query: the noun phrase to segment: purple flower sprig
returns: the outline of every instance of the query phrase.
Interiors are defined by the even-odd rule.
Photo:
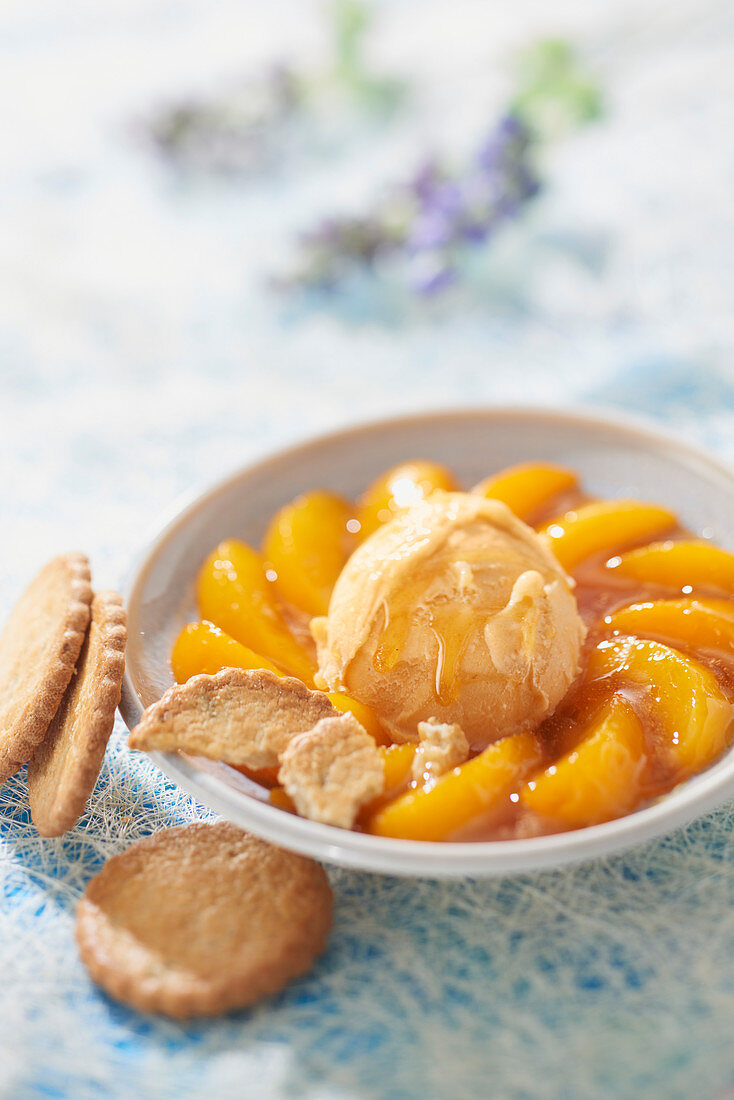
[[[157,108],[141,127],[146,139],[166,161],[180,170],[243,178],[315,154],[320,155],[330,147],[335,130],[348,123],[349,131],[359,131],[359,123],[383,124],[400,109],[408,88],[402,80],[372,71],[365,49],[375,14],[364,0],[330,0],[325,17],[332,47],[326,64],[314,71],[282,61],[209,95],[188,96]]]
[[[407,183],[390,191],[367,215],[326,219],[301,238],[301,264],[286,283],[292,287],[332,289],[355,268],[375,268],[385,260],[402,263],[408,284],[421,296],[433,296],[457,281],[465,250],[486,243],[504,223],[516,217],[541,186],[532,162],[533,134],[518,115],[510,113],[503,117],[461,172],[453,172],[435,160],[425,162]]]
[[[303,109],[304,91],[300,77],[292,68],[284,64],[274,66],[260,77],[244,81],[218,96],[186,98],[163,108],[151,116],[145,127],[148,140],[163,157],[180,169],[234,176],[242,176],[260,171],[277,163],[283,143],[283,133]]]
[[[360,271],[381,272],[385,265],[420,296],[435,296],[459,280],[469,254],[488,244],[506,223],[520,216],[541,188],[536,156],[544,143],[601,115],[602,96],[594,80],[585,73],[572,46],[564,40],[549,39],[534,42],[516,59],[515,89],[508,108],[467,163],[454,169],[437,160],[428,161],[403,185],[393,188],[361,216],[328,218],[301,237],[296,269],[281,283],[293,289],[335,289],[346,277]]]

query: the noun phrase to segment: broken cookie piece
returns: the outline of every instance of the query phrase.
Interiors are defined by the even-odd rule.
[[[361,807],[384,791],[385,777],[383,760],[373,740],[351,714],[345,713],[338,717],[322,719],[313,729],[292,739],[282,754],[279,780],[294,803],[299,814],[312,820],[349,829],[353,824]]]
[[[147,708],[141,721],[130,735],[129,743],[132,748],[148,751],[181,751],[238,766],[259,769],[276,765],[281,754],[294,736],[312,729],[324,718],[336,719],[340,714],[325,694],[311,690],[293,677],[279,677],[268,671],[228,668],[214,675],[198,675],[183,684],[171,687],[158,701]]]
[[[469,753],[469,746],[466,736],[459,725],[451,723],[442,723],[435,718],[417,724],[420,741],[415,753],[411,770],[413,780],[424,784],[427,780],[436,779],[467,760]]]

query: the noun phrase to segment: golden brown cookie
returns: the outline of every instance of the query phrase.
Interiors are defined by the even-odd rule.
[[[89,620],[92,595],[88,558],[80,553],[70,553],[55,558],[45,566],[31,583],[14,608],[0,639],[0,784],[15,773],[32,755],[36,747],[42,741],[68,686],[81,650]]]
[[[126,637],[125,614],[120,596],[111,591],[96,594],[93,599],[90,624],[74,676],[42,742],[36,750],[28,768],[28,785],[32,819],[42,836],[59,836],[71,829],[81,815],[97,780],[119,702],[124,669]]]
[[[275,992],[310,968],[315,957],[322,952],[331,923],[332,895],[324,870],[314,861],[275,847],[227,822],[212,824],[201,823],[165,830],[137,843],[111,860],[89,883],[77,911],[76,935],[81,957],[92,977],[112,996],[139,1009],[181,1018],[215,1014],[243,1007]]]
[[[149,751],[182,751],[235,765],[258,769],[276,765],[282,752],[292,737],[313,727],[323,717],[338,717],[340,713],[325,694],[311,690],[293,677],[279,677],[268,671],[228,668],[214,675],[197,675],[180,685],[175,685],[146,710],[141,721],[130,734],[129,743],[132,748]]]

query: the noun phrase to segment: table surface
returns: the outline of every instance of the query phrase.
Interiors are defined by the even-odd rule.
[[[734,8],[722,2],[554,4],[425,0],[379,5],[373,48],[380,63],[411,76],[421,92],[405,119],[329,158],[243,182],[176,176],[144,147],[135,124],[154,104],[278,56],[320,56],[324,7],[294,1],[267,5],[156,0],[11,0],[0,16],[0,102],[6,115],[0,154],[0,521],[3,533],[2,616],[41,562],[76,546],[90,552],[97,585],[117,585],[159,515],[176,498],[269,450],[333,427],[400,411],[505,403],[602,406],[651,415],[674,431],[734,460],[732,146]],[[73,910],[85,883],[106,858],[156,828],[205,816],[207,811],[164,782],[152,764],[128,754],[119,720],[98,787],[80,824],[62,840],[41,840],[29,824],[24,771],[1,788],[0,1096],[298,1098],[305,1100],[410,1100],[426,1098],[734,1096],[734,893],[731,806],[631,853],[558,871],[490,881],[434,883],[334,871],[335,925],[329,949],[312,974],[258,1009],[221,1020],[183,1025],[144,1017],[111,1002],[92,987],[73,946]],[[570,35],[600,71],[607,101],[604,120],[561,143],[548,159],[545,196],[498,242],[491,293],[467,297],[451,308],[382,312],[353,302],[298,309],[285,305],[265,284],[299,225],[408,170],[420,148],[478,128],[502,103],[501,59],[516,45],[548,32]]]

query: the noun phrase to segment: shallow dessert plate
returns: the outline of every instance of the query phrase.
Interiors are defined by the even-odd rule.
[[[517,462],[548,460],[575,468],[592,494],[602,497],[637,497],[670,506],[688,528],[734,550],[734,473],[712,458],[645,425],[569,412],[498,408],[427,415],[376,422],[316,439],[244,468],[198,497],[168,522],[136,562],[126,588],[129,639],[121,711],[130,729],[173,681],[168,658],[175,638],[185,622],[195,619],[194,581],[202,561],[219,541],[232,535],[258,545],[273,512],[303,491],[323,487],[354,497],[376,476],[399,461],[425,457],[447,464],[467,487],[494,471]],[[539,869],[609,853],[669,831],[734,795],[734,747],[718,763],[651,805],[617,820],[580,830],[528,839],[467,843],[435,843],[374,837],[312,822],[269,805],[261,788],[224,764],[172,754],[151,754],[156,763],[171,779],[224,817],[278,844],[325,861],[375,872],[433,877],[482,876]]]

